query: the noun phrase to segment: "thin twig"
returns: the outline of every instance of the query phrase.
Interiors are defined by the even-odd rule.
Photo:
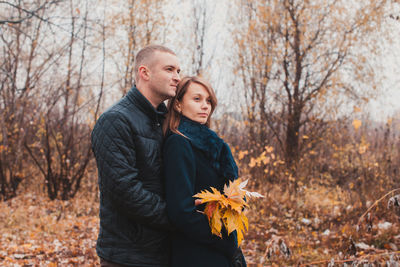
[[[365,259],[366,258],[377,256],[386,256],[394,254],[400,254],[400,251],[395,251],[391,252],[386,252],[374,254],[369,254],[361,256],[357,258],[347,259],[339,260],[335,260],[335,263],[343,263],[347,262],[360,261]],[[299,265],[299,267],[303,267],[321,264],[325,264],[330,262],[332,260],[320,260],[322,261],[318,261],[306,263]]]
[[[375,207],[381,200],[385,198],[389,195],[397,191],[400,191],[400,188],[399,188],[392,190],[386,194],[376,201],[375,202],[375,203],[368,208],[366,212],[363,213],[361,217],[360,217],[358,221],[358,225],[359,225],[361,221],[366,215],[367,214],[369,213],[371,209]]]

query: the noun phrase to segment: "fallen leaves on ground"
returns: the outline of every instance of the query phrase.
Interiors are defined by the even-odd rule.
[[[280,266],[347,266],[363,266],[368,263],[374,266],[396,266],[400,258],[400,229],[397,196],[390,196],[375,205],[362,220],[358,228],[357,222],[366,210],[358,207],[338,191],[332,190],[328,191],[322,187],[309,188],[295,197],[283,191],[277,186],[270,186],[262,193],[267,197],[251,202],[244,212],[249,220],[249,229],[241,245],[249,267]],[[98,228],[98,200],[93,192],[83,192],[70,201],[50,201],[45,195],[29,193],[21,193],[16,198],[0,203],[0,266],[100,266],[95,250]]]
[[[37,196],[26,193],[15,198],[5,202],[0,203],[0,266],[99,266],[99,262],[95,250],[95,243],[97,238],[98,228],[98,204],[92,200],[81,196],[69,201],[61,201],[59,200],[51,201],[44,196]]]
[[[363,213],[363,209],[356,209],[348,203],[346,198],[339,201],[333,196],[338,196],[338,192],[333,191],[332,194],[327,194],[321,187],[316,190],[310,190],[296,196],[291,196],[282,191],[277,187],[269,188],[270,192],[268,198],[250,204],[250,209],[246,212],[249,219],[249,230],[243,242],[242,247],[249,266],[363,266],[369,262],[373,266],[386,266],[387,263],[400,262],[400,227],[397,215],[384,209],[387,204],[383,201],[378,212],[371,212],[369,228],[366,220],[360,227],[356,227],[358,219]]]

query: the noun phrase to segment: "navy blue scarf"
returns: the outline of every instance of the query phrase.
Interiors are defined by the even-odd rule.
[[[182,134],[189,138],[192,145],[198,149],[204,152],[207,158],[209,158],[213,168],[215,169],[220,176],[226,179],[233,180],[238,177],[238,168],[233,157],[230,149],[228,145],[213,131],[206,126],[199,123],[191,120],[184,116],[182,116],[178,129]]]

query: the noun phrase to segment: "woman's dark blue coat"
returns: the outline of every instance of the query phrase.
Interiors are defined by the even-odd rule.
[[[172,235],[172,244],[171,267],[196,267],[213,266],[217,267],[232,266],[232,259],[237,248],[236,234],[232,233],[229,237],[225,235],[222,239],[212,234],[206,216],[197,210],[205,207],[195,207],[193,195],[205,189],[210,190],[210,187],[214,187],[222,191],[223,185],[229,181],[221,173],[220,164],[225,165],[226,161],[217,159],[227,147],[229,156],[233,160],[228,146],[224,143],[219,142],[217,135],[205,126],[183,117],[178,129],[189,138],[173,133],[169,134],[165,141],[163,150],[164,162],[166,197],[168,217],[177,230]]]

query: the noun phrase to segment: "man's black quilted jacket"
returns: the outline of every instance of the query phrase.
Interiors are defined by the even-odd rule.
[[[99,256],[109,261],[130,266],[168,266],[169,243],[168,234],[169,225],[167,217],[163,191],[161,148],[163,138],[161,125],[166,111],[165,105],[161,104],[156,111],[150,103],[134,86],[126,96],[100,116],[92,132],[92,147],[97,163],[99,179],[100,199],[100,228],[96,249]]]

